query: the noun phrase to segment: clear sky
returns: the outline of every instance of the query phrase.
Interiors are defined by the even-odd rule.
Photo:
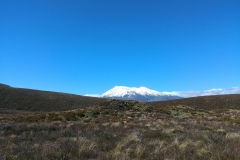
[[[95,93],[100,94],[117,85],[136,87],[143,86],[160,91],[176,91],[203,90],[215,88],[226,88],[240,86],[240,0],[234,0],[20,0],[0,0],[0,82],[16,87],[55,91],[79,94]]]

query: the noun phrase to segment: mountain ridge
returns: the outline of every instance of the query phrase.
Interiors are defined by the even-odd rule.
[[[161,92],[155,91],[157,90],[152,90],[150,91],[158,94],[160,94],[159,93],[163,95],[174,95],[182,98],[186,98],[204,96],[218,95],[235,94],[240,94],[240,87],[233,87],[229,88],[215,88],[207,90],[197,91],[198,90],[180,91],[169,91]],[[127,95],[127,93],[120,92],[121,94],[111,96],[114,94],[118,92],[112,93],[114,92],[110,92],[112,89],[117,88],[121,90],[121,89],[126,88],[124,89],[130,91],[128,92],[134,92],[139,89],[140,90],[144,91],[145,90],[151,90],[149,89],[145,87],[138,87],[140,88],[132,87],[120,86],[116,86],[104,93],[99,95],[100,94],[85,94],[85,96],[96,97],[121,97],[119,98],[124,97],[124,93],[125,94]],[[106,95],[106,94],[110,94],[111,95]],[[135,93],[131,93],[133,94]],[[123,95],[121,95],[122,93]],[[127,97],[126,95],[125,97]]]
[[[142,86],[138,88],[136,87],[117,86],[116,86],[101,95],[100,96],[100,97],[107,98],[112,98],[128,100],[135,100],[147,102],[157,101],[161,101],[177,99],[183,98],[172,94],[168,94],[161,92],[155,91],[157,90],[152,90],[148,88]]]

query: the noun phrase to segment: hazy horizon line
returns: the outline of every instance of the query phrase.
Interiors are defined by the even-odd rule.
[[[171,92],[166,91],[162,92],[158,91],[158,92],[168,94],[170,94],[185,98],[191,97],[206,96],[215,95],[232,94],[240,94],[240,87],[232,87],[230,88],[215,88],[208,90],[198,91],[194,90],[190,91],[169,91]],[[104,93],[100,94],[86,94],[83,96],[98,97],[102,97],[100,96]],[[139,88],[137,87],[128,87],[131,88]]]

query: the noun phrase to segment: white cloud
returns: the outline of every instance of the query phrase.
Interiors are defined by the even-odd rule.
[[[163,93],[168,93],[176,95],[182,97],[191,97],[202,96],[215,95],[230,94],[240,94],[240,87],[232,87],[234,88],[220,89],[214,89],[203,91],[179,91],[169,92],[165,92]]]
[[[87,94],[83,96],[94,97],[100,97],[102,95],[96,94]]]

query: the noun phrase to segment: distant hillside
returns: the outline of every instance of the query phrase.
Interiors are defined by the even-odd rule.
[[[70,94],[53,92],[34,90],[30,89],[14,88],[4,84],[0,84],[0,109],[7,109],[35,111],[60,111],[73,109],[90,106],[97,104],[98,104],[104,101],[104,99],[98,98],[88,97]]]
[[[207,96],[195,97],[191,98],[187,98],[175,100],[166,101],[156,102],[152,102],[148,103],[152,106],[157,107],[163,107],[181,105],[185,105],[198,109],[236,109],[240,109],[240,94],[231,94],[227,95],[223,95]]]
[[[74,109],[96,105],[101,104],[101,105],[105,104],[106,99],[102,98],[90,97],[76,95],[63,93],[44,91],[34,90],[30,89],[14,88],[4,84],[0,84],[0,109],[31,111],[62,111]],[[147,102],[148,105],[154,107],[158,107],[156,108],[162,107],[167,108],[165,107],[180,105],[186,105],[198,109],[240,109],[240,94],[233,94],[229,95],[205,96],[198,97],[164,101],[152,102]]]

